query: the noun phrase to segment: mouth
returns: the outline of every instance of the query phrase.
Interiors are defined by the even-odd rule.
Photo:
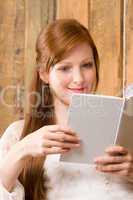
[[[71,92],[78,93],[82,93],[86,91],[86,90],[85,86],[84,88],[69,88],[67,89]]]

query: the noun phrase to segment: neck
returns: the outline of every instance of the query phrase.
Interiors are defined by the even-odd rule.
[[[64,104],[64,103],[57,99],[55,99],[54,102],[55,111],[56,119],[56,124],[62,125],[66,126],[67,125],[68,113],[68,106]]]

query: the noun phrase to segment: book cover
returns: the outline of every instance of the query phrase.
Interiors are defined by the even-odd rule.
[[[90,164],[93,163],[94,158],[104,154],[105,150],[108,146],[116,145],[117,144],[132,148],[133,144],[132,134],[133,128],[133,118],[131,108],[133,105],[133,98],[129,98],[129,99],[110,96],[99,95],[85,94],[74,94],[72,98],[72,102],[69,109],[69,114],[68,125],[75,130],[75,131],[81,139],[81,147],[77,149],[72,150],[68,153],[61,156],[60,161],[69,162],[76,163],[74,162],[81,163],[86,163]]]

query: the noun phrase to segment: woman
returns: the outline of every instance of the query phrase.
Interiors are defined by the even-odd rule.
[[[15,122],[8,127],[1,140],[1,148],[0,180],[1,184],[0,189],[1,192],[0,197],[1,200],[23,200],[58,200],[94,200],[104,199],[112,200],[117,199],[124,200],[133,198],[133,163],[132,165],[133,155],[128,150],[123,147],[116,146],[107,148],[104,155],[94,160],[95,165],[66,164],[58,162],[60,155],[80,146],[80,139],[71,128],[67,126],[67,111],[71,100],[72,92],[83,93],[95,93],[98,82],[99,60],[97,50],[88,30],[75,20],[72,19],[66,20],[57,20],[47,26],[47,28],[42,30],[38,38],[36,47],[37,55],[37,67],[35,70],[31,86],[28,101],[28,108],[25,116],[25,120]]]

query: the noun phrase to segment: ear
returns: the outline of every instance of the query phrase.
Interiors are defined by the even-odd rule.
[[[43,68],[39,68],[39,76],[41,80],[47,84],[49,83],[49,76],[48,72],[46,72]]]

